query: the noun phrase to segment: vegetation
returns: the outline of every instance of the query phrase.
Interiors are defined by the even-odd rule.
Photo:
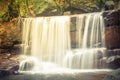
[[[79,12],[79,13],[82,12],[89,12],[100,11],[104,9],[105,3],[105,2],[109,0],[0,0],[0,22],[5,21],[9,21],[14,18],[17,17],[26,17],[33,16],[31,17],[40,16],[47,16],[51,15],[49,16],[56,15],[62,15],[67,11],[74,12],[75,10]],[[119,3],[118,5],[118,2],[116,0],[113,0],[115,3],[118,8]]]

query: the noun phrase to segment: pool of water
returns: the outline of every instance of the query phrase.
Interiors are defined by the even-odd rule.
[[[11,75],[4,77],[3,76],[3,80],[103,80],[103,79],[108,73],[112,72],[112,70],[106,69],[97,69],[91,70],[93,69],[89,70],[69,70],[65,69],[67,70],[62,70],[54,71],[56,70],[50,71],[21,71],[17,73],[19,74],[15,75]]]

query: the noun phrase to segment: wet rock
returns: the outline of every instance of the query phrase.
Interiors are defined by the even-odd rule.
[[[101,68],[105,68],[116,69],[120,68],[120,49],[116,49],[112,50],[106,50],[102,57],[101,56],[98,60],[98,63],[100,67]]]
[[[0,77],[3,77],[9,74],[10,73],[6,70],[1,69],[0,72]]]
[[[110,11],[104,12],[103,14],[106,26],[106,27],[115,26],[120,26],[119,20],[120,21],[119,19],[120,15],[120,10],[112,10]]]
[[[14,65],[16,66],[9,67],[6,69],[0,69],[0,75],[4,76],[8,75],[12,75],[16,72],[14,71],[18,71],[19,67],[19,65]]]
[[[108,57],[113,56],[120,55],[120,49],[116,49],[112,50],[106,50],[105,55],[106,56]]]
[[[27,59],[29,60],[25,60],[20,63],[20,70],[23,71],[29,71],[33,69],[35,64],[35,61],[31,59]]]
[[[108,67],[112,69],[116,69],[120,68],[120,56],[111,56],[113,57],[109,57],[107,61],[107,63]]]
[[[103,80],[120,80],[120,69],[118,69],[112,72],[106,76],[105,77]]]
[[[19,67],[19,63],[18,56],[17,55],[5,54],[0,54],[0,75],[3,76],[14,74],[15,71],[18,71]]]
[[[76,32],[72,32],[70,33],[72,38],[71,39],[71,45],[72,43],[71,47],[73,48],[76,48],[77,47],[76,40]]]
[[[21,48],[21,44],[19,43],[15,43],[19,41],[14,41],[12,42],[8,42],[11,44],[7,44],[6,45],[7,41],[4,45],[0,46],[1,53],[10,53],[15,54],[16,52],[16,54],[20,53]]]
[[[4,80],[2,79],[1,78],[2,78],[7,76],[16,74],[17,70],[18,72],[19,66],[20,65],[14,65],[16,66],[11,66],[6,69],[0,69],[0,75],[0,80]]]
[[[120,48],[120,27],[118,26],[110,26],[112,27],[107,27],[105,30],[105,41],[107,49],[113,49]]]
[[[105,27],[105,41],[107,49],[113,49],[120,48],[120,42],[119,44],[120,40],[120,22],[119,24],[120,20],[120,10],[113,10],[109,11],[103,13],[106,29]]]

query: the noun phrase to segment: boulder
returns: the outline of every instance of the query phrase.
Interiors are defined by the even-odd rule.
[[[120,69],[118,69],[114,71],[105,76],[103,80],[120,80]]]

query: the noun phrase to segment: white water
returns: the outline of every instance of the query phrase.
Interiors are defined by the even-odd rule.
[[[77,35],[79,36],[77,36],[78,40],[78,47],[81,48],[98,48],[105,47],[105,41],[104,37],[105,35],[104,31],[105,33],[104,28],[105,28],[104,25],[104,21],[102,15],[102,13],[90,13],[92,14],[83,15],[79,15],[76,19],[76,27],[78,31]]]
[[[36,18],[28,18],[24,19],[23,32],[23,44],[24,44],[23,48],[23,52],[25,55],[29,55],[37,58],[42,62],[51,62],[57,64],[59,66],[63,66],[63,59],[67,51],[69,51],[71,47],[70,44],[70,17],[66,17],[68,16],[64,17],[52,17]]]
[[[68,56],[69,59],[67,63],[71,63],[68,65],[74,65],[73,68],[82,69],[91,69],[98,68],[98,63],[96,62],[99,54],[101,55],[105,53],[105,41],[104,37],[105,33],[104,30],[105,28],[103,19],[102,14],[103,13],[91,13],[93,14],[78,15],[80,16],[76,17],[76,29],[77,27],[76,38],[78,39],[76,39],[78,42],[78,48],[71,57],[70,59]]]
[[[75,50],[71,49],[70,27],[70,21],[71,17],[69,16],[50,17],[32,18],[28,18],[24,19],[23,26],[23,51],[24,55],[30,56],[28,61],[26,59],[27,63],[24,61],[23,61],[20,66],[20,70],[24,70],[27,64],[27,67],[31,66],[31,64],[33,65],[32,70],[45,70],[49,68],[50,69],[55,69],[59,67],[69,68],[80,69],[92,69],[97,67],[97,63],[95,63],[95,61],[97,57],[96,55],[98,52],[103,53],[104,53],[105,48],[104,35],[104,23],[101,13],[95,13],[93,14],[89,14],[81,15],[76,17],[76,26],[75,26],[77,29],[76,35],[78,43],[78,49]],[[36,58],[40,60],[34,60],[31,56]],[[37,67],[37,69],[33,69]]]

